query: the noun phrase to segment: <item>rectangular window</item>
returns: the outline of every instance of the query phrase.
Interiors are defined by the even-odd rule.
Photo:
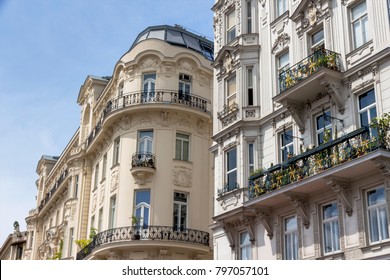
[[[377,115],[375,93],[374,89],[371,90],[363,94],[358,97],[359,116],[360,126],[363,127],[369,127],[370,124],[373,119],[377,117]],[[372,136],[377,137],[378,133],[376,129],[370,128],[371,137]]]
[[[73,243],[74,239],[74,228],[70,228],[69,233],[68,251],[68,256],[72,256]]]
[[[143,226],[143,227],[147,227],[149,225],[150,209],[150,190],[136,190],[135,193],[134,214]]]
[[[189,161],[189,149],[190,139],[189,135],[184,134],[180,133],[176,133],[176,150],[175,159],[179,160],[188,161]]]
[[[119,98],[123,96],[123,94],[124,84],[122,83],[120,83],[118,89],[118,96]]]
[[[103,219],[103,208],[102,206],[99,210],[98,223],[98,232],[101,232],[102,231]]]
[[[253,173],[254,171],[254,143],[248,143],[248,160],[249,174]]]
[[[284,130],[280,135],[280,158],[282,162],[286,161],[291,156],[294,154],[293,135],[293,131],[291,127],[290,129]]]
[[[95,218],[94,214],[91,218],[91,221],[90,228],[95,228]]]
[[[102,172],[102,180],[106,178],[107,166],[107,153],[105,153],[103,157]]]
[[[239,259],[242,260],[250,260],[252,259],[251,252],[252,246],[248,232],[242,232],[244,233],[240,233],[240,250]]]
[[[311,35],[311,47],[312,51],[314,51],[320,48],[323,48],[324,46],[324,31],[325,30],[321,29],[320,30],[316,32]]]
[[[191,93],[191,80],[192,80],[191,76],[184,74],[180,74],[179,77],[179,98],[183,100],[189,100],[189,97]]]
[[[316,117],[316,126],[317,144],[320,145],[327,142],[332,140],[332,127],[331,114],[330,110],[329,110],[322,112],[324,113]]]
[[[280,83],[285,79],[281,79],[281,77],[285,77],[286,75],[285,71],[289,68],[289,52],[285,52],[276,58],[277,77],[279,77],[280,84],[278,81],[278,90],[279,92],[285,89],[286,87],[286,85]]]
[[[236,76],[234,75],[228,79],[226,83],[227,83],[226,102],[226,104],[228,108],[233,108],[236,103]]]
[[[146,73],[148,74],[143,74],[143,85],[142,102],[146,102],[153,101],[155,91],[156,83],[156,73]]]
[[[226,178],[228,189],[228,190],[232,190],[237,188],[237,151],[236,147],[235,147],[226,152],[225,157],[226,155]]]
[[[115,195],[110,198],[110,204],[109,221],[109,227],[110,229],[115,228],[116,224],[116,195]]]
[[[252,1],[247,1],[247,33],[252,33]]]
[[[30,249],[33,248],[34,235],[34,231],[31,231],[30,234],[29,247]]]
[[[228,43],[233,40],[236,36],[236,27],[235,10],[233,10],[227,14],[226,19],[226,43]]]
[[[94,182],[94,190],[96,190],[98,186],[99,180],[99,163],[97,163],[95,167]]]
[[[338,208],[336,203],[333,203],[322,206],[322,213],[323,235],[323,246],[324,254],[329,254],[334,253],[340,251],[340,235],[338,215]]]
[[[278,17],[280,16],[287,11],[287,0],[277,0],[276,5],[277,6],[276,9],[276,16]]]
[[[361,3],[357,5],[351,9],[351,21],[353,37],[353,41],[354,49],[355,49],[361,46],[367,42],[370,38],[370,36],[368,32],[368,24],[367,7],[366,2],[361,2]]]
[[[389,228],[387,212],[386,193],[384,186],[376,189],[368,191],[366,194],[367,204],[367,212],[369,231],[370,243],[375,243],[390,239],[389,238]]]
[[[77,198],[78,197],[79,181],[79,175],[75,175],[74,187],[73,198]]]
[[[252,67],[248,67],[247,70],[247,90],[248,106],[252,106],[254,103],[253,86],[253,69]]]
[[[284,259],[287,260],[297,260],[298,258],[298,235],[297,220],[296,215],[292,217],[286,218],[284,221]]]
[[[153,150],[153,130],[150,130],[146,131],[139,131],[138,134],[138,152],[142,154],[151,154]]]
[[[118,137],[119,138],[115,139],[113,147],[113,165],[115,165],[119,163],[119,156],[120,142],[120,138]]]
[[[173,215],[173,224],[174,230],[182,230],[187,228],[188,205],[188,195],[184,193],[174,192],[174,196]]]

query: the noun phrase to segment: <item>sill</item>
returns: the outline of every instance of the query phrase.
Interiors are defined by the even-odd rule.
[[[186,163],[190,164],[194,164],[193,163],[192,161],[179,159],[174,158],[173,161]]]
[[[328,253],[326,254],[322,253],[324,254],[320,257],[316,258],[316,260],[336,260],[345,259],[344,254],[344,252],[338,251],[339,252]]]
[[[270,24],[271,27],[278,23],[280,21],[286,18],[289,18],[289,10],[288,10],[282,14],[281,15],[276,17]]]
[[[374,243],[371,244],[365,247],[363,247],[360,249],[364,252],[367,252],[372,251],[370,252],[382,251],[380,250],[387,248],[385,247],[390,247],[390,240],[388,239],[386,240]]]
[[[347,55],[348,56],[349,56],[356,52],[360,52],[361,50],[366,48],[373,43],[373,40],[372,39],[368,41],[362,45],[358,47],[351,50]]]
[[[120,164],[121,163],[117,163],[113,165],[112,165],[110,169],[111,170],[112,170],[119,166]]]

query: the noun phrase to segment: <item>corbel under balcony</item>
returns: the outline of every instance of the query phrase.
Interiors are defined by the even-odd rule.
[[[225,221],[221,221],[219,222],[225,233],[229,243],[230,246],[233,250],[235,247],[235,241],[234,236],[235,228],[232,224],[224,222]]]
[[[268,235],[271,240],[273,237],[273,231],[272,224],[270,218],[272,211],[269,209],[256,209],[256,215],[259,220],[263,225],[265,228],[267,232],[267,237]]]
[[[344,180],[338,179],[340,178],[331,177],[327,177],[326,180],[326,184],[331,187],[334,192],[336,193],[338,200],[342,203],[347,214],[347,215],[351,217],[353,212],[352,202],[351,195],[350,183]]]
[[[252,245],[254,245],[256,237],[255,239],[256,234],[255,236],[254,223],[254,217],[249,217],[242,215],[240,218],[242,224],[246,226],[245,227],[249,235],[250,239]]]
[[[287,109],[294,120],[299,129],[300,133],[303,134],[305,130],[305,125],[303,117],[304,107],[304,105],[302,104],[296,103],[288,99],[286,99],[281,102],[281,104]]]
[[[307,200],[306,198],[298,195],[290,194],[286,194],[296,209],[298,214],[301,218],[303,220],[303,224],[307,230],[310,226],[310,219],[308,211]]]

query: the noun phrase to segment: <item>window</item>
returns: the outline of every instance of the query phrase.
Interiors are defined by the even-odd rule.
[[[151,130],[149,131],[139,131],[138,136],[138,152],[144,154],[148,154],[152,153],[153,149],[153,131]]]
[[[369,40],[368,25],[367,7],[366,2],[362,2],[351,9],[351,21],[353,37],[353,45],[355,49],[366,43]]]
[[[23,252],[23,245],[18,244],[16,247],[17,248],[16,253],[16,258],[14,259],[19,260],[23,259],[22,258]]]
[[[233,108],[233,107],[236,103],[236,76],[234,75],[228,79],[226,83],[228,83],[227,84],[226,103],[228,107],[229,108]]]
[[[250,175],[253,171],[254,173],[254,143],[248,143],[248,161],[249,173]]]
[[[320,48],[323,48],[324,46],[324,31],[325,30],[321,29],[320,30],[314,33],[310,36],[311,40],[311,49],[314,51]]]
[[[247,90],[248,106],[252,106],[254,104],[253,87],[253,67],[248,67],[247,70]]]
[[[60,220],[60,213],[58,209],[56,212],[56,225],[57,227],[60,223],[59,218]]]
[[[74,228],[70,228],[69,233],[68,251],[68,256],[71,256],[72,255],[72,251],[74,238]]]
[[[277,76],[278,78],[279,76],[279,81],[282,81],[284,79],[280,79],[281,76],[285,76],[287,75],[283,72],[289,68],[289,52],[286,52],[277,57],[276,61],[277,67]],[[278,84],[278,88],[279,92],[285,89],[285,85],[280,86],[282,85],[279,83]]]
[[[316,117],[316,126],[317,144],[319,145],[329,141],[332,139],[332,130],[331,113],[329,109],[328,111],[324,111],[323,114],[320,115]]]
[[[74,187],[73,198],[77,198],[78,197],[79,181],[79,175],[75,175]]]
[[[369,127],[370,124],[372,120],[377,116],[376,106],[375,93],[373,89],[363,94],[358,97],[359,117],[361,127]],[[370,132],[372,136],[377,136],[377,130],[370,128]]]
[[[98,223],[98,232],[101,232],[102,231],[103,219],[103,208],[102,206],[99,210]]]
[[[386,194],[384,187],[381,187],[376,189],[368,191],[366,196],[367,202],[367,212],[369,231],[370,243],[376,243],[385,240],[389,239],[389,229],[387,213]]]
[[[98,186],[99,180],[99,163],[97,163],[95,167],[94,183],[94,190],[96,190]]]
[[[328,254],[333,253],[340,251],[340,236],[338,216],[338,208],[336,203],[333,203],[322,206],[322,213],[323,235],[323,246],[324,254]]]
[[[115,138],[113,149],[113,165],[115,165],[119,163],[119,152],[120,144],[120,140],[119,136],[116,140]]]
[[[173,224],[174,230],[182,230],[186,228],[187,226],[188,206],[188,195],[184,193],[174,192],[174,196],[173,215]]]
[[[124,86],[123,82],[119,84],[118,91],[118,96],[119,98],[123,96],[123,90]]]
[[[95,218],[94,214],[91,218],[91,221],[90,228],[95,228]]]
[[[242,233],[240,233],[240,245],[239,250],[240,248],[239,259],[242,260],[250,260],[252,259],[251,252],[252,245],[251,244],[250,237],[247,231]]]
[[[152,101],[154,96],[156,80],[156,73],[151,73],[147,74],[144,74],[143,77],[143,86],[142,101],[145,102]]]
[[[107,153],[105,153],[103,157],[102,172],[102,180],[106,178],[107,164]]]
[[[179,77],[179,98],[182,99],[189,100],[189,96],[191,93],[191,76],[184,74],[180,74]]]
[[[141,222],[144,227],[146,227],[149,225],[150,205],[150,190],[136,190],[135,193],[135,199],[134,216],[138,218]]]
[[[236,147],[226,152],[226,177],[228,189],[231,190],[235,189],[237,186],[237,156]]]
[[[278,17],[280,16],[287,11],[287,0],[277,0],[276,5],[276,16]]]
[[[116,224],[116,197],[115,195],[110,198],[110,205],[109,222],[109,228],[115,228]]]
[[[247,1],[247,29],[247,33],[252,33],[252,1]]]
[[[188,161],[189,161],[189,145],[190,139],[189,135],[184,134],[180,133],[176,133],[176,150],[175,159],[179,160]]]
[[[226,19],[226,43],[228,43],[232,41],[236,36],[236,27],[235,10],[233,10],[227,14]]]
[[[292,217],[286,218],[284,221],[284,259],[289,260],[297,260],[298,258],[298,239],[297,224],[297,220],[296,215]]]
[[[293,135],[293,131],[291,127],[290,129],[284,130],[280,135],[280,158],[282,162],[288,160],[289,156],[294,154]]]
[[[34,235],[34,231],[31,231],[30,234],[29,248],[31,249],[33,247]]]

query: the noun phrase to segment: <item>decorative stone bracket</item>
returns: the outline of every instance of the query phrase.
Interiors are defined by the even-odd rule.
[[[304,109],[303,105],[294,103],[289,100],[286,100],[282,102],[282,105],[287,108],[292,117],[299,128],[300,133],[303,134],[305,130],[305,126],[303,116]]]
[[[273,231],[272,224],[270,220],[270,217],[272,213],[271,210],[267,209],[256,209],[256,215],[260,222],[262,223],[265,228],[267,232],[267,237],[268,235],[271,240],[273,237]]]
[[[220,221],[220,224],[223,229],[224,230],[229,243],[231,248],[234,249],[235,247],[234,230],[234,226],[232,224],[223,222],[224,221]]]
[[[310,219],[308,211],[307,203],[307,199],[303,197],[294,195],[288,195],[288,197],[291,201],[296,209],[298,214],[302,219],[303,220],[303,224],[307,230],[310,226]]]
[[[254,224],[254,220],[253,217],[247,218],[249,217],[242,216],[240,220],[241,220],[242,224],[244,224],[248,233],[250,237],[251,244],[254,245],[255,241],[255,232],[253,224]]]
[[[327,185],[331,187],[334,192],[336,193],[338,199],[343,205],[348,216],[352,217],[353,209],[352,204],[351,193],[350,184],[347,182],[339,179],[333,178],[328,178]]]
[[[327,91],[336,105],[338,109],[338,111],[342,114],[344,114],[345,108],[345,100],[346,100],[342,84],[338,82],[332,80],[328,78],[325,78],[320,81],[321,85],[325,86],[326,91]]]

